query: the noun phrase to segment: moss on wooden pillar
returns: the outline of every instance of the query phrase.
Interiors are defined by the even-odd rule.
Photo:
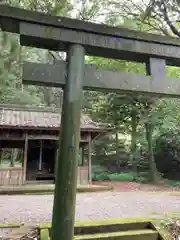
[[[57,240],[61,239],[66,240],[72,240],[74,233],[75,206],[76,202],[77,169],[78,167],[78,159],[80,136],[80,119],[82,103],[84,68],[84,57],[85,53],[83,47],[79,45],[70,45],[67,54],[67,71],[66,84],[64,90],[63,103],[61,123],[61,128],[59,146],[59,152],[57,160],[56,173],[55,189],[53,210],[52,227],[52,240]]]
[[[92,149],[91,144],[91,133],[89,133],[88,136],[88,178],[90,185],[92,182],[92,164],[91,153]]]

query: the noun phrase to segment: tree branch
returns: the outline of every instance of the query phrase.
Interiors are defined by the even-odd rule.
[[[180,33],[177,29],[173,24],[171,20],[170,20],[167,12],[167,8],[164,2],[165,1],[162,2],[163,6],[164,19],[170,28],[173,33],[174,34],[179,37],[180,37]]]

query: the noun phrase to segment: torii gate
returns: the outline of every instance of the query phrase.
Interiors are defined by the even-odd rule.
[[[66,18],[49,16],[44,14],[16,8],[5,5],[0,5],[0,22],[2,30],[20,34],[20,44],[23,46],[28,46],[67,52],[67,58],[66,62],[60,62],[54,65],[33,64],[25,65],[23,71],[23,78],[25,83],[44,85],[49,86],[64,87],[64,97],[61,123],[60,144],[60,148],[57,165],[52,224],[52,239],[72,240],[74,229],[76,187],[77,165],[77,157],[79,145],[80,115],[82,100],[82,92],[83,88],[88,89],[114,91],[132,92],[152,94],[160,96],[180,97],[180,82],[175,79],[166,79],[166,65],[176,66],[180,66],[180,41],[174,38],[166,37],[138,32],[126,29],[117,28],[104,25],[94,24],[82,21]],[[85,54],[93,56],[99,56],[130,61],[142,62],[146,63],[148,76],[139,76],[127,73],[119,73],[103,71],[98,71],[92,66],[85,66],[84,61]]]

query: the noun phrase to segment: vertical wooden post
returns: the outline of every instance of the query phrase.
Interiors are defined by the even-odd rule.
[[[58,147],[56,143],[55,150],[54,163],[54,176],[56,172],[56,165],[58,157],[59,148]]]
[[[81,146],[82,150],[82,154],[81,155],[82,161],[82,166],[83,168],[85,164],[84,153],[84,146],[82,144],[82,148]]]
[[[25,137],[24,151],[24,155],[23,170],[23,185],[25,183],[26,179],[26,174],[27,166],[27,162],[28,148],[28,135],[26,132]]]
[[[0,142],[0,166],[2,162],[2,147]]]
[[[67,54],[67,72],[66,83],[64,91],[62,112],[60,137],[59,146],[59,152],[57,161],[54,200],[53,210],[51,238],[53,240],[57,240],[61,239],[66,240],[72,240],[74,233],[75,208],[76,202],[77,171],[78,165],[78,157],[80,137],[80,119],[82,103],[84,68],[84,58],[85,52],[83,47],[79,45],[74,44],[69,47]]]
[[[39,163],[38,170],[41,171],[42,169],[42,155],[43,143],[41,139],[40,141],[40,145],[39,158]]]
[[[92,163],[91,154],[92,150],[91,143],[91,133],[89,133],[88,136],[88,176],[89,184],[93,183],[92,182]]]

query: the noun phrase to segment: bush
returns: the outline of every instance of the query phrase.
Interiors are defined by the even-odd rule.
[[[97,174],[95,178],[96,180],[94,181],[109,181],[110,179],[108,173],[99,173],[101,174]]]
[[[179,171],[180,173],[180,133],[176,131],[172,131],[164,134],[158,137],[156,141],[155,151],[154,153],[157,170],[164,175],[165,178],[173,180],[180,180]]]
[[[146,183],[148,182],[147,173],[145,172],[139,173],[139,175],[138,176],[132,172],[128,172],[124,173],[125,172],[117,173],[110,173],[106,170],[107,171],[99,171],[104,169],[99,167],[96,167],[93,172],[92,177],[93,181],[111,181],[128,182],[133,182]]]
[[[171,180],[165,179],[164,182],[168,185],[172,187],[180,187],[180,181]]]
[[[132,173],[111,173],[113,174],[108,174],[109,179],[112,181],[116,181],[129,182],[133,181],[134,177]]]
[[[108,175],[107,169],[103,167],[98,165],[94,165],[93,167],[92,165],[92,180],[95,181],[102,181],[109,180]]]

